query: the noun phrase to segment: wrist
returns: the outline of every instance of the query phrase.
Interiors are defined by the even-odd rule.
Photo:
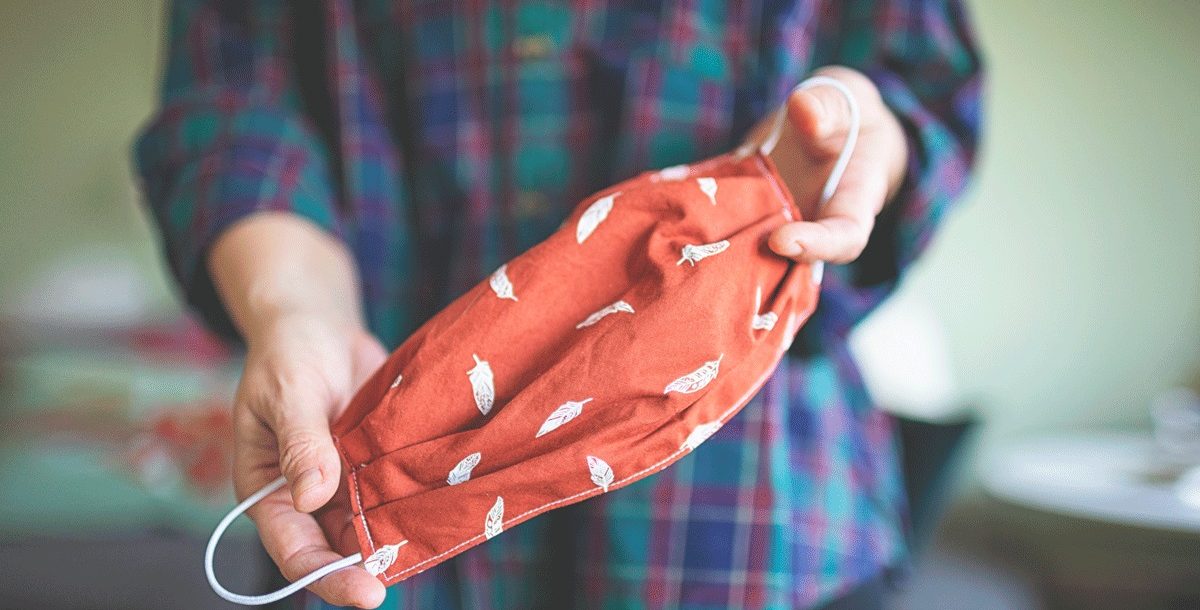
[[[246,218],[234,224],[217,238],[208,256],[208,264],[218,292],[231,318],[246,341],[252,342],[276,332],[281,327],[300,322],[336,328],[354,328],[362,326],[358,295],[357,270],[352,256],[342,243],[303,218],[289,213],[263,212]]]
[[[345,340],[347,345],[356,335],[367,332],[360,321],[331,311],[299,307],[301,308],[275,308],[256,318],[253,323],[248,325],[243,334],[248,348],[253,350],[261,346],[273,346],[290,342],[297,337],[318,336],[327,341],[332,339]]]

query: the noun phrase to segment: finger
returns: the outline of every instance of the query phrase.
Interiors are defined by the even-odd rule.
[[[280,468],[287,480],[296,511],[311,512],[328,502],[336,491],[341,469],[340,461],[330,433],[327,409],[308,398],[297,395],[289,399],[285,393],[282,405],[273,410],[277,414],[274,428],[277,438]]]
[[[264,546],[285,577],[291,582],[343,557],[330,547],[317,521],[310,515],[294,511],[288,494],[281,490],[265,498],[248,512],[255,521]],[[336,605],[352,605],[365,608],[376,608],[383,602],[386,592],[382,583],[360,566],[355,565],[332,573],[311,584],[307,587],[327,602]]]
[[[857,258],[865,246],[864,225],[857,219],[839,216],[819,220],[790,223],[777,229],[770,238],[770,246],[772,250],[781,255],[803,263],[810,263],[818,260],[838,264],[851,262]],[[869,236],[869,227],[865,232]]]
[[[849,104],[841,93],[833,87],[826,85],[797,90],[788,98],[787,111],[790,122],[800,135],[802,145],[812,154],[823,156],[833,156],[839,152],[849,129],[851,122],[851,112]]]
[[[852,172],[848,170],[834,195],[820,210],[814,220],[788,223],[775,230],[769,238],[769,246],[776,253],[794,260],[807,263],[819,260],[837,264],[847,263],[857,259],[867,244],[873,229],[876,214],[886,193],[886,184],[880,179],[861,176],[858,171]]]

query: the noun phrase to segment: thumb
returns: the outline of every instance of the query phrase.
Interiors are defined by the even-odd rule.
[[[279,451],[280,468],[288,483],[295,509],[302,512],[312,512],[327,503],[337,490],[341,467],[341,463],[330,433],[328,420],[323,409],[315,408],[293,408],[286,412],[276,428]]]
[[[825,154],[836,154],[841,148],[843,137],[849,129],[851,113],[849,105],[843,95],[834,87],[827,85],[819,85],[794,91],[787,101],[787,112],[789,120],[802,137],[806,146],[815,146],[816,151]]]

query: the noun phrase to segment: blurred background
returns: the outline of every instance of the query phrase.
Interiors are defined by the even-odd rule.
[[[905,422],[906,461],[918,527],[918,562],[897,605],[907,608],[1200,608],[1200,410],[1195,393],[1200,377],[1200,1],[969,1],[990,72],[982,164],[970,193],[896,297],[853,337],[873,393]],[[222,606],[202,578],[202,541],[233,498],[224,481],[230,446],[221,434],[238,372],[237,360],[181,310],[133,182],[129,144],[155,105],[163,27],[161,2],[0,2],[0,461],[0,607],[129,608]],[[248,525],[231,542],[230,588],[262,590],[270,576]]]

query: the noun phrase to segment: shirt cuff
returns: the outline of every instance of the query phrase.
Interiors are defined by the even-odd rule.
[[[347,234],[335,211],[326,155],[312,132],[299,119],[274,108],[252,107],[222,114],[208,108],[173,108],[166,109],[139,137],[136,147],[137,165],[144,181],[144,191],[160,232],[171,271],[182,290],[185,301],[215,333],[233,342],[242,340],[217,293],[206,264],[208,250],[220,234],[241,219],[263,211],[288,211],[306,219],[342,240]]]

